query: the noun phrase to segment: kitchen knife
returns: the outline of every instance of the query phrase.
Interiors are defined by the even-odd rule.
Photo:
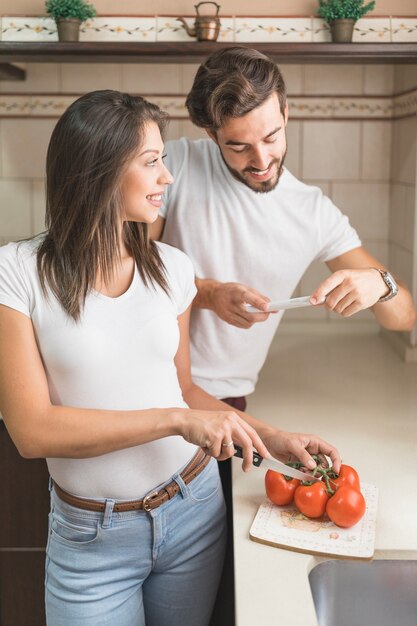
[[[287,309],[303,307],[312,306],[310,302],[310,296],[304,296],[285,300],[273,302],[268,303],[268,311],[277,311]],[[246,303],[245,307],[248,312],[253,312],[257,313],[264,312],[257,308]]]
[[[316,482],[321,479],[291,467],[273,458],[267,460],[258,453],[254,451],[253,454],[253,464],[256,468],[261,466],[276,471],[280,473],[300,480],[312,482]],[[234,455],[238,458],[243,458],[243,451],[241,447],[235,444],[234,445],[236,451]]]

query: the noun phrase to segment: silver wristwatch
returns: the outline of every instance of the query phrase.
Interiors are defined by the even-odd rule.
[[[372,268],[379,272],[383,280],[389,289],[389,293],[385,296],[381,297],[377,302],[385,302],[395,297],[398,293],[398,286],[394,279],[390,273],[384,270],[377,268]]]

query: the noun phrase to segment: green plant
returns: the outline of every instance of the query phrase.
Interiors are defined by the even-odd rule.
[[[67,18],[78,19],[82,22],[97,15],[94,6],[84,0],[47,0],[45,4],[46,13],[56,20],[59,19],[63,19]]]
[[[373,0],[365,5],[365,0],[319,0],[319,6],[318,13],[326,22],[330,23],[337,19],[352,19],[356,21],[366,14],[374,9],[375,5],[375,1]]]

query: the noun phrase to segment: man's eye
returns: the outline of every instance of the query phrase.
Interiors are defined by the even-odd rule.
[[[239,149],[233,148],[232,147],[232,151],[236,153],[240,153],[244,152],[247,148],[246,146]]]

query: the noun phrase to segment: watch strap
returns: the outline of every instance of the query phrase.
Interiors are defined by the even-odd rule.
[[[383,296],[377,301],[380,303],[388,301],[396,296],[398,292],[398,287],[394,279],[388,271],[378,268],[374,267],[372,268],[379,272],[383,280],[389,289],[389,293],[385,296]]]

